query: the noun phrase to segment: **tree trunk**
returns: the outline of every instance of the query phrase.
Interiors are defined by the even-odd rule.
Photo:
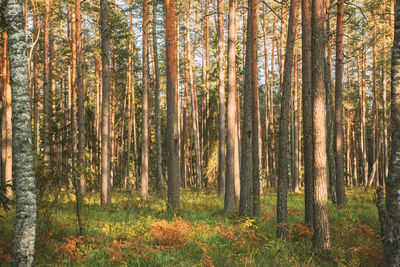
[[[264,96],[265,110],[265,140],[264,147],[265,145],[264,154],[265,154],[264,158],[265,174],[267,181],[268,186],[272,186],[270,174],[270,167],[269,163],[270,157],[269,158],[270,150],[269,134],[270,120],[270,87],[268,64],[268,51],[266,33],[267,35],[267,24],[266,17],[265,6],[263,6],[263,37],[264,59],[264,92],[265,98]]]
[[[376,89],[377,82],[376,81],[376,75],[377,67],[376,69],[377,62],[376,41],[376,37],[372,40],[373,44],[373,59],[372,74],[373,82],[372,80],[373,102],[373,126],[372,133],[373,131],[372,150],[372,160],[373,164],[378,158],[377,165],[380,165],[379,156],[378,144],[379,128],[379,124],[378,107]],[[376,36],[377,32],[376,31],[376,10],[374,9],[372,14],[373,26],[373,36]],[[379,170],[374,172],[373,179],[375,182],[376,187],[379,181]]]
[[[329,173],[328,192],[331,196],[332,203],[336,203],[336,196],[335,185],[336,175],[335,160],[334,125],[335,118],[334,115],[334,111],[333,94],[332,90],[333,86],[332,75],[332,42],[331,44],[332,37],[330,34],[330,21],[329,12],[326,12],[325,35],[326,33],[325,59],[324,66],[325,76],[326,99],[327,137],[327,147],[328,165]],[[330,0],[326,0],[326,5],[329,11],[332,4]]]
[[[175,5],[174,0],[166,0],[166,36],[167,80],[167,140],[168,162],[168,208],[173,209],[180,209],[180,191],[179,162],[178,110],[178,98],[177,77],[176,73],[177,71],[176,54],[175,21]]]
[[[80,193],[84,196],[86,193],[86,151],[85,128],[84,99],[85,99],[83,87],[83,67],[82,44],[82,37],[81,14],[81,0],[75,0],[76,26],[76,54],[77,62],[76,60],[77,76],[77,100],[78,112],[77,116],[78,122],[78,138],[79,160],[78,175],[80,178]]]
[[[77,63],[76,30],[76,17],[75,10],[71,10],[71,45],[72,59],[71,82],[71,92],[70,103],[71,109],[70,107],[71,117],[71,146],[70,148],[71,160],[72,180],[77,179],[76,166],[77,161],[76,157],[77,147],[77,126],[78,128],[77,121],[77,66],[76,61]]]
[[[384,187],[385,187],[385,180],[388,174],[388,143],[387,120],[387,78],[386,63],[385,61],[382,65],[382,100],[383,111],[382,109],[383,115],[382,114],[383,134],[383,172],[382,181],[380,181],[380,185]],[[382,31],[383,32],[382,41],[383,45],[382,46],[382,57],[386,59],[386,45],[385,47],[386,41],[385,28],[383,28]],[[383,9],[383,19],[385,22],[385,9]]]
[[[33,128],[34,126],[33,133],[33,141],[34,153],[37,154],[39,153],[39,101],[39,97],[38,78],[36,72],[37,65],[36,65],[38,61],[37,56],[38,58],[38,52],[35,45],[35,48],[33,52],[32,69],[32,76],[33,94],[34,92],[33,101]],[[34,31],[36,31],[38,27],[37,22],[37,10],[34,5],[33,10],[33,27]],[[39,38],[40,32],[41,31],[39,31],[36,38]]]
[[[292,116],[293,126],[292,130],[293,142],[293,156],[292,160],[293,164],[293,175],[292,180],[293,178],[292,190],[297,193],[300,187],[299,174],[299,140],[298,136],[299,132],[298,107],[298,52],[296,47],[294,57],[294,75],[293,102],[293,111]],[[297,29],[295,36],[296,34],[295,40],[297,37]],[[297,28],[297,23],[295,27]]]
[[[156,27],[157,25],[157,3],[155,0],[153,3],[153,16],[152,25],[153,43],[154,57],[153,59],[155,71],[155,104],[154,102],[155,108],[155,123],[156,145],[156,163],[157,161],[156,167],[157,169],[156,174],[157,188],[158,194],[161,199],[164,199],[163,177],[162,174],[162,142],[161,138],[160,115],[160,84],[159,80],[160,76],[159,64],[158,60],[157,31]]]
[[[14,170],[16,201],[16,215],[15,219],[11,261],[11,266],[33,266],[34,254],[36,223],[36,195],[33,153],[31,143],[29,80],[26,50],[27,46],[24,25],[24,8],[20,1],[14,0],[8,0],[6,7],[6,16],[9,51],[9,55],[12,95],[13,111],[13,148]]]
[[[50,144],[50,123],[51,113],[50,109],[52,108],[50,102],[51,104],[50,93],[50,74],[49,41],[49,32],[50,24],[49,26],[50,8],[50,0],[45,1],[44,26],[44,59],[43,82],[43,132],[44,160],[45,164],[50,164],[50,151],[51,153]]]
[[[335,120],[336,138],[335,142],[336,152],[335,162],[336,166],[336,195],[337,205],[341,206],[345,205],[346,201],[345,187],[344,178],[344,158],[343,143],[344,139],[343,126],[343,61],[343,24],[344,4],[344,0],[338,0],[337,7],[336,39],[336,57],[335,80]]]
[[[149,96],[149,73],[148,32],[148,9],[149,1],[145,0],[143,2],[143,27],[142,36],[143,48],[142,52],[143,68],[142,77],[143,81],[142,102],[142,141],[141,148],[142,146],[141,157],[141,199],[145,201],[148,199],[148,195],[149,163],[149,104],[148,100]]]
[[[108,12],[108,0],[100,0],[100,21],[101,43],[102,69],[102,99],[101,142],[101,205],[104,207],[111,205],[110,171],[110,156],[109,152],[110,146],[110,132],[109,128],[110,124],[110,48],[109,35]]]
[[[313,132],[312,119],[312,91],[311,56],[311,36],[312,32],[311,23],[311,0],[302,0],[302,95],[303,127],[304,157],[304,171],[305,193],[305,221],[308,225],[312,223],[313,213],[313,140],[312,136]]]
[[[249,30],[248,40],[251,46],[250,51],[250,57],[251,89],[252,101],[251,99],[252,127],[251,131],[252,135],[252,166],[253,188],[253,216],[260,217],[261,213],[260,208],[261,178],[261,165],[260,146],[261,142],[260,135],[260,129],[259,125],[260,123],[259,100],[258,75],[257,53],[258,47],[258,36],[259,14],[259,2],[255,0],[250,6],[250,10],[255,9],[250,14],[252,18],[251,28]]]
[[[225,212],[234,210],[235,192],[235,178],[240,175],[239,166],[239,151],[238,128],[236,98],[237,98],[236,91],[236,26],[235,28],[237,17],[237,0],[229,0],[229,12],[228,35],[228,60],[227,64],[228,80],[227,115],[227,129],[226,152],[226,171],[224,207]]]
[[[8,47],[8,35],[6,31],[2,32],[3,42],[3,51],[2,74],[3,78],[2,99],[2,118],[1,147],[2,169],[1,167],[2,174],[2,178],[6,185],[10,185],[6,189],[6,196],[11,199],[13,195],[13,191],[11,186],[13,182],[12,165],[12,122],[12,89],[10,83],[10,65]]]
[[[127,128],[126,147],[126,159],[124,169],[124,174],[123,178],[124,184],[124,190],[130,191],[130,160],[131,146],[132,124],[132,114],[133,108],[132,97],[132,93],[134,85],[133,61],[133,28],[132,19],[133,21],[132,13],[131,9],[129,12],[129,34],[128,47],[129,51],[128,64],[128,72],[127,76],[128,80],[127,89],[128,100],[127,113],[128,111],[127,117],[128,119],[127,124],[128,130]],[[133,5],[132,4],[132,0],[129,0],[129,8],[132,9]]]
[[[326,93],[324,83],[324,69],[320,67],[324,65],[324,52],[326,44],[325,28],[324,26],[326,17],[325,0],[312,0],[312,44],[311,48],[312,58],[312,79],[313,135],[313,178],[314,182],[313,223],[313,248],[318,251],[323,250],[328,250],[330,247],[330,237],[328,215],[328,179],[329,173],[327,155],[327,149],[326,106]]]
[[[391,66],[391,115],[392,123],[391,121],[392,132],[391,153],[389,164],[389,171],[386,183],[386,208],[387,212],[386,229],[386,234],[384,240],[384,253],[383,266],[400,266],[400,204],[399,200],[400,196],[400,1],[396,1],[395,8],[395,26]]]
[[[278,172],[277,205],[277,238],[288,239],[287,222],[288,224],[287,215],[287,199],[289,179],[288,167],[289,123],[290,125],[289,114],[291,94],[292,74],[293,70],[294,50],[297,21],[297,5],[296,0],[291,0],[290,5],[290,9],[288,29],[283,76],[283,82],[281,85],[281,106],[279,128],[279,151]]]
[[[241,152],[241,162],[240,177],[241,181],[240,192],[240,197],[239,214],[242,216],[254,216],[254,212],[257,208],[254,204],[256,200],[254,197],[259,197],[259,190],[257,193],[257,188],[253,188],[256,182],[259,186],[258,179],[259,181],[258,165],[254,165],[254,163],[259,162],[258,147],[258,142],[253,145],[254,141],[258,141],[258,115],[253,113],[257,113],[258,105],[258,98],[253,106],[253,101],[258,96],[258,92],[254,92],[253,87],[257,82],[256,80],[257,74],[252,72],[256,69],[257,51],[258,19],[258,0],[248,0],[248,6],[246,48],[246,56],[244,72],[244,85],[243,116]]]
[[[218,60],[219,78],[218,76],[219,83],[218,87],[219,101],[219,157],[218,186],[219,184],[218,191],[219,195],[224,195],[225,191],[226,167],[225,156],[226,158],[225,129],[226,112],[225,101],[225,74],[224,67],[225,69],[224,58],[225,51],[224,36],[224,4],[223,0],[217,0],[218,10]]]
[[[360,140],[364,143],[363,144],[364,149],[362,154],[363,168],[363,184],[365,187],[368,182],[369,167],[368,166],[368,149],[367,142],[368,136],[367,138],[366,119],[366,100],[367,102],[366,95],[366,74],[367,70],[366,65],[366,56],[367,58],[366,51],[366,46],[365,41],[363,36],[362,62],[362,99],[361,97],[362,105],[361,110],[362,112],[361,121],[363,133],[363,138]]]

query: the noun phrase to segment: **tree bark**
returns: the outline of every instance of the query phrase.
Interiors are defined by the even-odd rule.
[[[291,0],[290,5],[290,10],[288,27],[287,42],[285,55],[285,59],[283,75],[283,81],[281,85],[281,89],[282,93],[281,98],[281,106],[279,128],[279,150],[278,173],[277,204],[277,231],[276,233],[278,238],[286,239],[288,238],[287,217],[287,199],[289,179],[288,166],[289,125],[290,123],[289,114],[291,94],[292,74],[293,70],[294,50],[297,19],[297,5],[296,0]]]
[[[174,0],[166,0],[166,34],[167,82],[167,140],[168,162],[168,208],[173,209],[180,209],[180,191],[179,162],[178,110],[178,97],[177,78],[176,71],[177,73],[176,54],[175,21],[175,5]]]
[[[311,22],[311,0],[302,0],[302,95],[303,127],[304,157],[304,171],[305,193],[305,221],[308,225],[312,223],[313,213],[313,141],[312,134],[313,136],[312,120],[313,122],[312,113],[312,86],[311,63],[311,37],[312,33]]]
[[[257,62],[258,56],[257,52],[258,48],[258,36],[259,14],[259,1],[256,0],[250,8],[255,10],[251,13],[252,26],[249,30],[250,36],[249,40],[251,45],[250,52],[251,91],[252,97],[251,103],[252,103],[251,109],[252,117],[251,121],[252,123],[252,159],[253,193],[253,217],[260,217],[261,213],[260,208],[261,180],[261,163],[260,165],[261,158],[260,154],[261,150],[260,147],[261,143],[260,134],[260,125],[259,99],[258,76],[258,66]]]
[[[78,112],[77,116],[78,122],[78,142],[79,158],[78,175],[80,179],[80,193],[84,196],[86,193],[86,155],[85,124],[84,101],[85,97],[83,87],[83,67],[82,44],[82,39],[81,6],[81,0],[75,0],[76,26],[76,53],[77,85],[77,102]]]
[[[157,27],[157,3],[155,0],[153,3],[153,16],[152,25],[153,43],[154,57],[153,59],[155,71],[155,81],[154,79],[155,87],[155,123],[156,145],[156,163],[157,161],[156,168],[157,168],[156,175],[157,186],[158,196],[162,199],[164,199],[164,189],[162,171],[162,142],[161,138],[160,115],[160,81],[159,83],[160,75],[159,63],[158,59],[157,32],[156,25]]]
[[[393,45],[391,67],[391,121],[392,132],[391,153],[389,164],[389,171],[386,183],[386,207],[387,213],[386,228],[386,232],[384,240],[384,253],[383,266],[400,266],[400,204],[399,200],[400,196],[400,1],[396,1],[395,8],[394,40]]]
[[[241,159],[240,180],[241,178],[239,214],[242,216],[254,216],[255,201],[254,196],[259,193],[254,188],[255,180],[259,178],[258,171],[258,164],[254,169],[254,163],[258,161],[258,142],[254,145],[251,143],[258,139],[258,121],[253,123],[253,119],[258,119],[258,116],[253,113],[258,107],[258,98],[254,105],[257,107],[253,107],[253,100],[256,98],[253,91],[253,87],[256,83],[255,78],[257,74],[252,72],[255,70],[256,62],[251,62],[257,59],[257,54],[258,16],[258,0],[249,0],[248,5],[246,51],[246,56],[244,72],[243,123],[242,128]]]
[[[324,82],[324,69],[320,67],[324,65],[324,52],[326,43],[325,28],[324,26],[326,18],[325,0],[312,0],[312,43],[311,47],[312,59],[312,87],[313,141],[313,178],[314,182],[313,223],[313,248],[318,251],[327,250],[330,248],[330,236],[328,216],[328,177],[329,175],[327,153],[327,147],[326,108],[326,94]]]
[[[335,80],[335,120],[336,138],[335,142],[336,154],[335,160],[336,170],[336,197],[338,206],[344,206],[346,202],[345,186],[344,179],[344,154],[343,145],[344,141],[343,124],[343,55],[343,24],[344,4],[344,0],[338,0],[337,5],[336,39],[336,57]]]
[[[31,135],[30,114],[29,78],[26,51],[27,45],[26,40],[24,14],[24,8],[21,1],[13,0],[8,0],[6,7],[6,16],[9,52],[13,110],[13,154],[14,164],[13,168],[15,181],[16,205],[16,212],[13,241],[11,255],[11,266],[33,266],[34,254],[36,223],[36,194],[33,156]]]
[[[148,100],[149,96],[149,73],[148,32],[148,9],[149,1],[145,0],[143,2],[143,19],[142,40],[143,44],[142,51],[143,68],[142,77],[143,81],[142,102],[142,141],[141,148],[142,146],[141,157],[141,199],[145,201],[148,199],[148,195],[149,163],[149,104]]]
[[[108,10],[108,0],[100,0],[100,21],[101,43],[102,69],[102,105],[101,136],[101,205],[104,207],[111,205],[110,170],[110,156],[109,152],[110,144],[110,132],[109,128],[110,124],[110,50],[109,33]]]
[[[299,192],[300,186],[299,173],[300,175],[299,168],[299,143],[300,145],[298,134],[299,134],[298,105],[298,52],[296,47],[294,57],[294,74],[293,99],[292,103],[293,107],[292,119],[293,123],[292,132],[293,140],[292,138],[293,146],[293,154],[292,161],[293,165],[292,170],[293,174],[292,181],[292,188],[293,192]],[[295,36],[296,34],[295,41],[297,37],[297,29]],[[297,23],[295,27],[297,28]]]
[[[51,153],[50,144],[50,123],[51,113],[50,108],[51,110],[50,83],[50,72],[49,41],[49,32],[50,24],[49,26],[50,8],[50,0],[45,1],[44,26],[44,59],[43,82],[43,132],[44,160],[45,164],[50,164],[50,151]]]
[[[230,211],[234,210],[235,194],[235,178],[240,175],[239,164],[239,151],[238,128],[236,98],[237,98],[236,91],[236,31],[237,9],[237,0],[230,0],[229,5],[228,39],[228,60],[227,64],[228,80],[227,115],[227,128],[226,151],[226,175],[225,186],[224,211]]]
[[[219,149],[218,186],[219,184],[218,191],[219,195],[224,195],[225,191],[226,167],[226,159],[225,128],[226,113],[225,98],[225,71],[224,56],[225,52],[224,35],[224,0],[217,0],[218,16],[218,62],[219,76],[218,78],[219,82],[218,86],[219,102]]]
[[[383,112],[382,118],[383,130],[383,170],[382,181],[380,181],[381,186],[385,187],[385,180],[388,174],[388,142],[387,119],[387,78],[386,63],[385,61],[382,65],[382,102],[383,108],[382,112]],[[382,30],[383,34],[382,39],[383,46],[382,44],[382,54],[383,58],[386,58],[386,48],[385,44],[386,44],[385,26]],[[385,9],[383,9],[383,18],[385,22]]]
[[[8,198],[12,198],[14,193],[11,186],[13,182],[12,165],[12,98],[12,89],[10,83],[10,65],[8,47],[8,35],[6,31],[2,32],[3,42],[3,51],[2,74],[3,78],[2,99],[2,123],[1,142],[2,176],[2,181],[4,181],[7,186],[6,191],[6,195]]]

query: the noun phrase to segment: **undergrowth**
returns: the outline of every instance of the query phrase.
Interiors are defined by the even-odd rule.
[[[290,193],[288,197],[289,231],[289,241],[283,241],[275,238],[276,224],[276,193],[267,189],[261,199],[262,216],[258,219],[241,218],[235,213],[224,214],[223,209],[223,198],[216,196],[215,192],[205,192],[193,190],[183,190],[181,197],[181,210],[173,213],[167,211],[165,202],[155,198],[143,203],[137,193],[113,192],[113,206],[106,209],[99,207],[99,194],[90,194],[86,197],[83,213],[85,234],[80,238],[74,210],[73,195],[65,191],[60,193],[55,205],[49,210],[49,203],[55,203],[51,196],[39,204],[35,266],[119,266],[123,265],[134,266],[379,266],[382,260],[382,246],[379,234],[379,222],[372,191],[366,194],[360,189],[347,189],[348,198],[347,207],[341,208],[329,205],[332,248],[329,253],[317,256],[311,249],[312,230],[304,222],[304,200],[303,193]],[[9,211],[0,211],[0,263],[9,264],[14,214],[14,208]]]

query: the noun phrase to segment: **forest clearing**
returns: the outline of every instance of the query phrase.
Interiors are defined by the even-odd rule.
[[[344,210],[329,204],[332,251],[323,255],[316,255],[312,249],[312,231],[303,223],[304,205],[303,192],[288,194],[289,234],[288,243],[276,238],[276,194],[269,189],[261,197],[261,217],[257,219],[242,218],[233,212],[227,214],[223,212],[223,199],[216,196],[216,192],[208,192],[193,190],[184,190],[181,197],[182,207],[177,213],[167,211],[165,202],[151,197],[147,203],[141,202],[138,193],[115,192],[115,201],[112,207],[104,209],[99,206],[98,194],[88,194],[83,211],[85,234],[80,238],[74,208],[73,195],[69,196],[67,192],[61,192],[55,205],[50,198],[44,202],[39,201],[38,236],[35,265],[40,266],[57,265],[80,266],[279,266],[380,266],[382,259],[382,244],[379,232],[380,227],[372,191],[365,194],[361,188],[348,189],[348,203]],[[0,262],[9,262],[13,218],[11,210],[8,214],[0,213],[1,252]]]
[[[0,0],[0,265],[13,266],[367,266],[400,267],[400,0],[124,0]]]

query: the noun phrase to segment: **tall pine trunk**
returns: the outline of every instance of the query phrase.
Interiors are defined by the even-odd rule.
[[[287,215],[287,199],[289,179],[288,166],[289,165],[288,158],[289,130],[289,126],[290,122],[289,117],[290,102],[294,54],[295,36],[297,21],[297,5],[296,0],[291,0],[290,5],[290,10],[285,58],[283,76],[283,82],[281,85],[282,96],[281,97],[281,106],[279,128],[279,159],[278,166],[277,209],[277,237],[285,239],[288,239],[287,222],[288,224]]]
[[[240,175],[239,166],[239,151],[238,128],[237,114],[236,75],[236,31],[237,9],[237,0],[229,0],[229,11],[228,34],[228,62],[227,67],[228,77],[227,116],[227,127],[226,150],[226,175],[225,186],[224,211],[230,211],[234,210],[235,196],[235,179]]]
[[[159,81],[160,77],[160,73],[158,57],[157,34],[157,3],[155,0],[153,3],[153,15],[152,26],[154,58],[153,58],[155,73],[155,81],[154,79],[155,87],[155,123],[156,145],[156,174],[157,188],[158,194],[161,199],[164,199],[163,174],[162,176],[162,151],[160,119],[160,83]]]
[[[303,127],[304,158],[304,172],[305,194],[305,221],[308,225],[312,223],[313,213],[313,148],[312,104],[312,86],[311,63],[311,36],[312,32],[311,23],[311,0],[302,0],[302,95]]]
[[[142,49],[142,56],[143,68],[142,77],[143,81],[142,85],[143,89],[142,94],[142,141],[141,145],[142,149],[141,154],[141,200],[148,200],[148,193],[149,171],[149,105],[149,63],[148,30],[148,10],[149,0],[143,0],[143,17],[142,40],[143,44]]]
[[[226,113],[225,98],[225,71],[224,56],[225,52],[224,35],[224,0],[217,0],[218,16],[218,56],[219,82],[218,86],[219,102],[219,145],[218,186],[218,193],[223,196],[225,192],[226,166],[226,159],[225,128]]]
[[[176,52],[175,23],[175,5],[174,0],[166,0],[166,43],[167,73],[167,141],[168,163],[168,208],[173,209],[180,209],[180,181],[179,172],[179,150],[178,117],[178,101],[177,74]]]
[[[109,33],[108,10],[108,0],[100,0],[100,21],[101,43],[102,69],[102,85],[101,124],[101,204],[103,207],[111,205],[110,171],[110,156],[109,152],[110,146],[110,132],[109,128],[110,124],[110,48]]]
[[[1,156],[2,164],[1,168],[2,174],[2,180],[8,185],[6,191],[6,196],[10,198],[14,195],[11,186],[13,182],[12,165],[12,98],[12,89],[10,83],[10,65],[8,47],[8,35],[6,31],[2,32],[3,42],[3,48],[2,55],[3,53],[2,72],[3,79],[2,98],[2,121],[1,144]]]
[[[77,116],[78,122],[78,142],[79,158],[78,175],[80,178],[80,193],[85,196],[86,192],[86,151],[85,128],[84,99],[85,99],[83,87],[83,67],[82,44],[82,34],[81,11],[81,0],[75,0],[76,26],[76,47],[77,59],[76,63],[77,75],[77,100],[78,112]]]
[[[335,120],[336,138],[335,142],[336,162],[336,193],[337,205],[341,206],[345,205],[346,201],[345,189],[344,174],[344,150],[343,145],[344,141],[343,124],[343,24],[344,4],[344,0],[338,0],[337,5],[337,12],[336,35],[336,51],[335,86]]]
[[[313,248],[318,251],[330,249],[330,239],[328,205],[328,184],[329,174],[327,154],[326,101],[326,91],[324,81],[324,68],[320,68],[324,65],[324,59],[326,42],[325,29],[326,11],[325,0],[312,0],[312,42],[311,46],[312,60],[312,98],[313,130],[313,179],[314,183],[313,214]]]

